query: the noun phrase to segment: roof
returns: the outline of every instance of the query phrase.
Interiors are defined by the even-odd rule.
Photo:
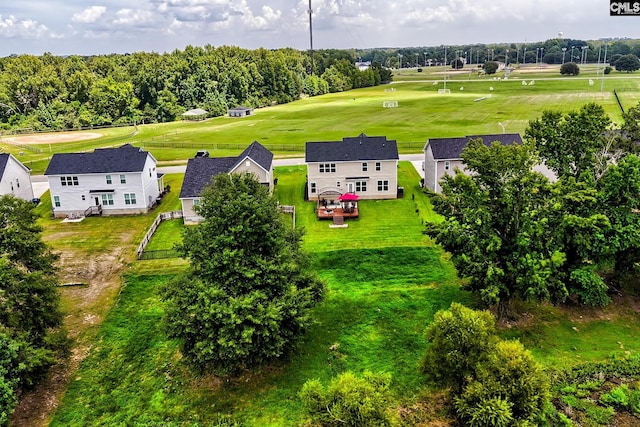
[[[273,158],[273,153],[271,152],[258,142],[255,141],[247,147],[237,158],[237,161],[231,169],[234,169],[242,163],[247,156],[260,166],[267,171],[271,170]]]
[[[522,144],[522,139],[519,133],[510,133],[506,134],[471,135],[463,137],[447,138],[430,138],[427,143],[427,147],[431,147],[432,152],[434,159],[459,159],[463,150],[471,139],[482,139],[485,145],[489,146],[494,142],[499,142],[501,145]]]
[[[4,174],[5,169],[8,163],[9,158],[9,154],[7,153],[1,153],[0,156],[0,177],[1,179]]]
[[[356,137],[348,137],[336,142],[307,142],[306,147],[305,162],[340,161],[382,160],[399,160],[397,145],[396,140],[389,140],[384,136],[380,136],[368,137],[363,133]]]
[[[181,115],[183,116],[197,116],[204,115],[208,114],[208,111],[201,109],[191,109],[193,110],[186,111],[186,112]]]
[[[253,108],[240,105],[233,108],[229,109],[229,111],[236,111],[234,110],[242,111],[253,110]]]
[[[199,197],[205,186],[211,182],[212,178],[222,173],[229,173],[238,166],[248,157],[269,172],[272,166],[273,154],[258,142],[254,141],[238,157],[197,157],[188,160],[187,167],[185,173],[179,198],[188,198]]]
[[[142,172],[148,156],[152,156],[141,148],[135,147],[130,144],[126,144],[118,148],[108,148],[96,149],[92,152],[80,153],[57,153],[53,155],[49,164],[44,175],[83,174],[112,173],[123,172]]]

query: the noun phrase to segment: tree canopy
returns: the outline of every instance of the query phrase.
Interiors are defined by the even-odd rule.
[[[190,261],[191,271],[168,284],[163,295],[167,302],[166,323],[170,336],[180,339],[183,355],[197,370],[210,370],[219,374],[232,373],[238,369],[255,368],[285,354],[303,332],[310,321],[310,308],[322,299],[324,286],[310,269],[306,257],[299,247],[301,234],[283,221],[275,199],[251,174],[234,175],[220,174],[203,192],[197,211],[204,219],[201,224],[185,229],[180,250]]]
[[[60,326],[62,318],[56,286],[56,269],[54,263],[58,257],[42,242],[40,234],[41,230],[31,203],[8,195],[0,196],[0,425],[4,425],[3,420],[7,420],[16,402],[16,391],[20,388],[31,386],[41,379],[50,365],[54,362],[57,348],[49,343],[48,339],[53,331]]]
[[[561,65],[560,70],[560,74],[563,75],[578,75],[580,71],[579,65],[574,62],[569,62]]]
[[[640,69],[640,59],[636,55],[632,54],[628,54],[621,56],[612,63],[617,71],[624,71],[629,73]]]
[[[490,75],[495,74],[498,69],[498,65],[496,62],[492,61],[486,61],[484,65],[484,70],[486,74]]]

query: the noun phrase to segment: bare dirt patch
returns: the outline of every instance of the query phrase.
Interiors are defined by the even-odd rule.
[[[15,136],[3,136],[1,140],[10,144],[27,145],[50,144],[60,143],[81,141],[99,138],[103,136],[102,134],[94,132],[61,132],[57,133],[35,134]]]
[[[125,232],[120,237],[122,243],[105,252],[89,257],[84,254],[67,249],[60,253],[59,268],[59,283],[86,283],[86,286],[78,286],[60,287],[61,298],[66,306],[64,324],[73,343],[70,356],[53,367],[47,380],[31,391],[21,396],[19,404],[11,420],[11,426],[20,427],[47,426],[63,397],[68,385],[73,378],[81,363],[89,353],[93,341],[103,320],[119,295],[122,286],[121,277],[127,262],[125,254],[126,249],[131,243],[131,239]],[[59,238],[68,233],[59,233]]]

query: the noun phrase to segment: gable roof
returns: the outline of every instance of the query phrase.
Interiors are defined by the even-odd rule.
[[[229,109],[229,111],[248,111],[253,110],[253,108],[240,105],[237,106]]]
[[[389,140],[384,136],[368,137],[363,133],[356,137],[349,137],[345,138],[341,141],[331,142],[307,142],[305,152],[305,162],[340,161],[379,160],[399,160],[397,145],[396,140]]]
[[[187,165],[179,198],[188,198],[199,197],[205,186],[209,184],[214,176],[224,173],[228,173],[237,167],[248,157],[267,171],[270,171],[272,166],[273,154],[258,142],[254,141],[238,157],[222,157],[218,158],[206,157],[200,157],[189,159]]]
[[[0,156],[0,179],[3,177],[6,167],[8,163],[9,158],[9,154],[7,153],[1,153]]]
[[[208,111],[207,111],[203,109],[196,108],[185,112],[186,113],[182,113],[182,116],[199,116],[208,114]]]
[[[522,144],[522,139],[519,133],[511,133],[507,134],[470,135],[465,137],[445,138],[430,138],[427,143],[425,150],[430,146],[434,159],[459,159],[462,151],[470,140],[480,138],[485,145],[489,146],[494,142],[498,142],[502,145]]]
[[[44,175],[81,174],[110,173],[125,172],[143,172],[148,155],[152,157],[150,153],[130,144],[126,144],[118,148],[106,148],[96,149],[92,152],[82,153],[57,153],[53,155]]]
[[[251,159],[255,162],[261,167],[267,171],[271,169],[273,158],[273,153],[271,152],[258,142],[254,140],[237,158],[237,162],[232,166],[231,170],[232,170],[239,166],[247,157]]]

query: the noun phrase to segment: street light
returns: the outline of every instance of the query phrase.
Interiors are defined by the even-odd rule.
[[[425,68],[427,65],[427,54],[429,53],[425,52],[424,53],[424,59],[425,57],[424,63]]]
[[[582,46],[581,64],[585,64],[586,62],[586,55],[588,47],[589,46]]]
[[[562,64],[566,63],[565,62],[565,54],[567,49],[568,48],[564,47],[561,49],[563,53],[562,58]]]
[[[574,59],[573,55],[573,51],[575,47],[576,46],[572,46],[571,49],[571,61],[569,62],[573,62],[573,57]]]
[[[523,64],[526,65],[526,47],[525,45],[523,52]]]
[[[508,63],[508,59],[509,49],[506,49],[505,58],[505,68],[507,67]]]

